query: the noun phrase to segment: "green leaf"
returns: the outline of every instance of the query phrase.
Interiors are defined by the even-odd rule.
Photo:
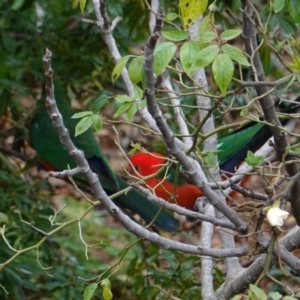
[[[165,15],[165,20],[166,22],[170,22],[176,19],[177,18],[179,18],[179,15],[175,13],[169,13]]]
[[[285,6],[285,0],[274,0],[273,5],[274,12],[277,13],[281,11]]]
[[[209,42],[213,40],[217,37],[217,34],[215,32],[211,31],[208,31],[204,33],[200,36],[200,39],[206,42]]]
[[[80,8],[82,15],[84,12],[84,11],[86,4],[86,0],[80,0]]]
[[[11,10],[15,10],[15,11],[19,10],[22,6],[24,4],[25,0],[14,0],[13,4],[11,8]]]
[[[134,88],[134,95],[135,99],[142,99],[144,95],[144,94],[143,90],[138,86],[135,85]]]
[[[243,109],[242,109],[240,113],[240,117],[241,116],[245,117],[249,115],[249,112],[247,108]]]
[[[225,96],[226,94],[227,88],[232,79],[234,70],[233,63],[231,59],[227,54],[223,53],[223,54],[218,55],[214,61],[212,67],[214,78],[221,91],[222,95]]]
[[[113,70],[112,75],[112,82],[114,83],[118,78],[121,74],[123,69],[127,63],[130,57],[132,57],[130,54],[119,59],[116,65]]]
[[[199,49],[196,43],[192,41],[193,42],[188,42],[183,44],[180,49],[180,59],[184,70],[187,74],[187,75],[191,77],[192,75],[191,68],[196,56],[199,51]]]
[[[130,109],[132,102],[131,104],[132,100],[131,102],[125,102],[123,105],[122,104],[114,115],[114,119],[115,118],[119,116],[124,113]]]
[[[243,296],[241,295],[236,295],[229,300],[239,300],[243,299]]]
[[[93,297],[96,290],[98,286],[96,283],[92,283],[90,284],[85,288],[84,295],[84,300],[89,300],[93,298],[91,297]]]
[[[108,100],[108,96],[104,94],[98,97],[93,101],[92,110],[94,114],[97,113],[104,107]]]
[[[274,300],[278,300],[282,299],[282,295],[278,292],[269,292],[269,296]]]
[[[300,23],[300,8],[299,1],[297,0],[287,0],[288,8],[290,14],[293,19],[298,23]]]
[[[194,62],[191,68],[192,71],[197,70],[195,69],[203,68],[207,66],[213,62],[218,55],[219,53],[219,46],[217,45],[210,45],[199,51],[198,52],[196,56],[195,58],[194,56]]]
[[[216,164],[216,160],[215,151],[209,151],[204,153],[203,152],[203,157],[204,161],[209,168],[211,168],[215,167],[217,163]]]
[[[289,68],[290,67],[294,70],[298,72],[300,71],[300,57],[295,55],[292,55],[293,63],[289,64]]]
[[[246,163],[250,166],[254,167],[258,165],[263,162],[264,158],[263,156],[255,156],[255,154],[249,150],[247,152],[247,157],[245,159]]]
[[[213,32],[213,28],[212,23],[213,21],[211,15],[208,15],[203,18],[199,27],[199,35],[201,38],[202,34],[203,34],[207,32]]]
[[[263,44],[261,48],[260,49],[259,53],[263,64],[263,68],[267,75],[270,71],[271,67],[271,52],[270,48]]]
[[[228,29],[230,30],[225,30],[225,31],[221,33],[220,37],[224,40],[229,41],[227,40],[231,40],[235,38],[241,34],[242,32],[242,30],[236,29]]]
[[[133,84],[135,84],[139,83],[142,79],[142,74],[144,70],[143,67],[144,61],[144,57],[140,56],[133,59],[129,65],[128,69],[129,77]]]
[[[264,292],[263,290],[262,290],[258,287],[252,284],[251,283],[249,287],[250,289],[258,298],[258,299],[263,300],[267,300],[267,296]]]
[[[232,60],[234,60],[242,65],[247,66],[251,66],[251,65],[247,60],[245,56],[241,50],[235,47],[228,44],[224,44],[221,48],[223,52],[229,55]]]
[[[299,143],[291,145],[290,145],[286,147],[286,151],[292,151],[297,154],[300,154]]]
[[[95,131],[100,131],[102,129],[103,125],[103,119],[100,115],[96,114],[93,114],[92,119],[93,125],[95,129]]]
[[[163,42],[165,43],[158,44],[154,51],[154,64],[153,62],[154,73],[158,76],[165,68],[173,57],[177,49],[177,46],[172,42]]]
[[[114,297],[113,296],[111,289],[111,285],[110,280],[106,278],[107,279],[102,280],[101,283],[100,283],[103,289],[103,291],[102,295],[105,300],[110,300]]]
[[[129,102],[135,101],[133,100],[135,99],[126,95],[117,95],[115,98],[116,101],[120,103]]]
[[[130,107],[127,113],[127,121],[131,121],[134,116],[136,113],[138,109],[138,104],[136,102],[132,102]]]
[[[77,118],[82,118],[88,116],[92,116],[93,112],[91,111],[84,111],[76,113],[70,118],[76,119]]]
[[[281,299],[284,300],[299,300],[299,298],[295,298],[291,296],[285,296]]]
[[[132,141],[130,146],[133,148],[129,151],[128,156],[129,154],[129,156],[137,152],[141,152],[142,151],[142,147],[141,144],[137,143],[133,143]]]
[[[195,0],[180,0],[179,5],[183,21],[184,29],[188,28],[203,14],[207,7],[207,0],[203,0],[199,1]]]
[[[89,129],[93,123],[93,121],[92,116],[85,116],[87,117],[83,117],[78,123],[75,128],[75,137],[81,134]]]
[[[188,33],[186,31],[178,30],[172,30],[168,31],[163,31],[161,32],[164,37],[169,40],[172,41],[176,42],[186,40],[188,37]]]
[[[2,223],[8,224],[9,222],[9,216],[8,215],[1,212],[0,213],[0,224],[4,224]]]

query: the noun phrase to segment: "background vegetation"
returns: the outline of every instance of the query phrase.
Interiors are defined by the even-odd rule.
[[[90,109],[92,101],[102,94],[109,95],[125,94],[126,85],[119,79],[112,83],[112,75],[115,65],[105,43],[100,29],[92,23],[82,22],[82,17],[95,20],[94,6],[88,0],[82,14],[78,1],[61,1],[5,0],[0,2],[0,198],[0,219],[2,234],[0,253],[1,260],[0,271],[0,299],[82,299],[89,279],[95,278],[105,271],[110,282],[104,282],[96,292],[95,299],[110,299],[110,286],[115,299],[199,299],[201,290],[199,257],[161,249],[157,245],[144,241],[136,242],[137,238],[112,220],[105,211],[95,210],[80,224],[85,242],[93,247],[86,248],[80,237],[77,223],[64,227],[40,244],[45,232],[50,232],[60,224],[74,218],[88,207],[73,187],[56,182],[49,184],[30,146],[29,124],[35,112],[35,104],[42,94],[44,78],[42,58],[47,47],[53,54],[52,64],[56,75],[67,87],[73,106],[82,109]],[[297,1],[252,1],[266,27],[264,33],[259,32],[259,38],[265,40],[260,50],[260,56],[268,81],[275,81],[292,74],[276,91],[278,98],[295,98],[299,93],[299,30],[300,16]],[[122,57],[129,54],[140,55],[149,34],[149,11],[145,2],[130,0],[121,1],[107,1],[107,12],[112,21],[117,15],[124,19],[114,29],[113,34]],[[226,1],[209,1],[205,16],[213,12],[218,33],[241,26],[240,0]],[[240,119],[240,112],[233,109],[245,105],[255,93],[253,88],[249,88],[246,93],[238,93],[233,104],[229,93],[223,100],[225,109],[214,112],[216,126],[220,126]],[[165,151],[165,146],[161,140],[152,137],[146,138],[129,129],[121,123],[116,126],[121,135],[121,145],[128,151],[132,140],[137,140],[150,149]],[[286,277],[278,266],[270,273],[285,285],[280,287],[277,283],[266,280],[261,287],[275,299],[281,299],[271,291],[278,291],[283,295],[287,294]],[[194,125],[198,117],[195,96],[192,92],[182,98],[183,109],[187,122]],[[105,122],[101,137],[104,152],[109,152],[112,162],[120,159],[116,146],[112,153],[111,122]],[[225,280],[224,264],[217,264],[213,270],[214,288],[218,289]],[[210,93],[220,95],[220,87],[214,78],[212,67],[209,63],[206,69]],[[178,125],[174,120],[173,107],[162,105],[162,109],[170,127],[174,132],[178,132]],[[111,100],[100,113],[110,119],[120,107],[120,103]],[[178,3],[165,0],[160,3],[166,13],[178,13]],[[181,231],[179,239],[194,242],[199,230]],[[240,78],[241,73],[249,79],[248,66],[235,64],[233,77]],[[176,26],[182,26],[182,19],[178,18],[163,27],[166,32]],[[176,67],[179,63],[177,54],[170,64],[173,68],[169,73],[177,79]],[[244,50],[241,36],[228,43]],[[164,92],[156,94],[161,104],[169,104]],[[230,91],[237,90],[237,81],[232,81],[225,87]],[[192,78],[183,75],[184,84],[192,86]],[[288,282],[293,290],[298,280],[293,276]],[[253,288],[255,296],[249,292],[249,298],[264,297]],[[226,135],[232,129],[224,129],[218,136]],[[33,245],[39,245],[28,251],[21,251]],[[136,115],[134,121],[144,124]],[[65,204],[65,208],[56,214]]]

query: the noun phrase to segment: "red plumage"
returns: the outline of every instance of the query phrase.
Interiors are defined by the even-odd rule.
[[[163,199],[172,203],[176,203],[180,206],[189,209],[193,209],[195,203],[198,197],[203,196],[203,193],[195,186],[191,184],[185,183],[181,185],[177,185],[175,190],[174,183],[171,182],[166,178],[157,177],[157,176],[150,179],[145,180],[146,186],[154,191],[157,196]],[[161,154],[154,152],[148,153],[144,153],[140,152],[133,155],[130,159],[131,162],[136,169],[137,172],[143,177],[149,176],[154,174],[159,171],[165,162],[165,158]],[[131,169],[131,173],[134,174],[134,173]]]

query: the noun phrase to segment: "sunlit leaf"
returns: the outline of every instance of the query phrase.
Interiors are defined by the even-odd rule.
[[[203,152],[203,157],[204,161],[209,168],[215,167],[217,163],[216,162],[216,157],[214,152],[213,151],[209,151],[204,153]]]
[[[134,116],[136,113],[138,109],[138,104],[136,102],[132,102],[132,103],[128,111],[127,112],[127,121],[131,121]]]
[[[84,12],[84,11],[86,4],[86,0],[80,0],[80,8],[82,15]]]
[[[94,294],[98,286],[96,283],[92,283],[90,284],[85,288],[84,295],[84,300],[89,300],[93,299]]]
[[[228,30],[227,30],[221,33],[220,37],[224,40],[231,40],[235,38],[241,34],[242,32],[241,30],[237,29],[230,29]]]
[[[194,42],[187,42],[182,45],[180,49],[180,58],[184,71],[190,76],[192,76],[192,72],[190,70],[194,62],[196,56],[199,51],[199,49],[196,43]]]
[[[96,114],[95,113],[92,117],[93,127],[94,125],[95,131],[100,131],[102,129],[103,125],[103,119],[100,115]]]
[[[173,57],[177,49],[177,47],[174,43],[170,42],[163,42],[165,43],[158,44],[154,51],[154,64],[153,62],[154,73],[158,76],[165,68]]]
[[[76,113],[70,118],[76,119],[77,118],[82,118],[88,116],[90,116],[94,113],[91,111],[84,111]]]
[[[263,162],[264,158],[263,156],[257,156],[252,152],[248,150],[247,153],[247,157],[245,159],[246,163],[250,166],[254,167],[258,165]]]
[[[171,30],[169,31],[163,31],[161,32],[164,37],[169,40],[174,42],[186,40],[188,37],[188,33],[186,31],[178,30]]]
[[[258,298],[258,299],[263,300],[267,300],[267,296],[264,292],[263,290],[262,290],[258,287],[252,284],[251,283],[249,287],[250,289]]]
[[[174,20],[179,17],[179,15],[175,13],[169,13],[165,15],[165,20],[166,22],[170,22]]]
[[[111,289],[111,284],[110,280],[106,278],[107,279],[105,279],[101,281],[101,285],[103,289],[103,291],[102,295],[105,300],[110,300],[114,297],[113,296]]]
[[[112,82],[114,83],[118,78],[121,74],[123,69],[127,63],[130,57],[132,57],[130,54],[119,59],[113,70],[112,75]]]
[[[211,31],[208,31],[204,33],[200,36],[200,39],[206,42],[209,42],[213,40],[217,37],[217,34],[215,32]]]
[[[203,18],[199,27],[199,35],[201,38],[202,34],[203,34],[207,32],[213,32],[213,28],[214,20],[213,15],[208,15]]]
[[[139,83],[142,79],[143,66],[144,62],[144,58],[145,57],[141,56],[133,59],[129,65],[128,70],[129,77],[133,84],[135,84]]]
[[[182,16],[184,29],[186,29],[189,27],[203,14],[207,7],[207,0],[199,0],[201,1],[193,0],[180,0],[179,5],[180,10]]]
[[[78,123],[75,128],[75,137],[81,134],[89,129],[93,123],[93,121],[92,116],[85,116],[87,117],[83,117]]]
[[[129,102],[135,101],[134,100],[133,98],[126,95],[117,95],[115,98],[116,101],[120,103]]]
[[[115,114],[114,113],[114,118],[115,118],[119,116],[124,113],[130,109],[132,103],[130,102],[126,102],[120,106]]]
[[[205,48],[199,51],[198,52],[196,56],[194,58],[194,62],[191,68],[192,72],[193,71],[199,68],[203,68],[207,66],[213,62],[218,55],[219,53],[219,46],[217,45],[210,45]]]
[[[247,60],[245,56],[241,50],[235,47],[228,44],[224,44],[221,48],[223,52],[229,55],[232,60],[234,60],[242,65],[246,66],[250,66],[251,65]]]
[[[277,13],[281,11],[285,6],[285,0],[274,0],[273,5],[274,12]]]
[[[227,88],[232,79],[234,70],[233,63],[231,59],[227,54],[223,53],[223,54],[218,55],[214,61],[212,67],[214,78],[221,91],[222,95],[225,96],[226,94]]]

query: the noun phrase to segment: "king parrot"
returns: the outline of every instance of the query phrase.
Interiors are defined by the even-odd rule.
[[[119,176],[112,171],[97,142],[91,129],[76,137],[75,136],[75,127],[78,121],[71,118],[75,113],[70,107],[65,89],[61,81],[55,81],[55,96],[59,110],[63,117],[64,123],[69,132],[71,138],[76,147],[84,152],[84,154],[93,172],[97,174],[101,184],[106,193],[110,195],[128,187],[128,184]],[[31,125],[31,143],[41,160],[44,167],[48,170],[57,170],[61,171],[67,168],[69,164],[71,168],[75,168],[75,162],[61,143],[58,134],[52,124],[43,101],[39,101],[37,105],[37,110]],[[144,195],[133,189],[128,192],[117,197],[113,201],[119,206],[138,214],[148,222],[152,221],[160,208],[150,201]],[[155,225],[162,230],[170,232],[174,231],[179,226],[179,222],[167,212],[162,210],[155,221]]]
[[[252,122],[246,126],[220,139],[217,145],[217,150],[220,150],[218,157],[220,169],[225,172],[229,173],[233,173],[236,167],[246,158],[248,150],[254,152],[264,145],[266,141],[272,137],[272,133],[267,125],[260,123]],[[154,189],[157,196],[165,200],[172,202],[176,202],[178,205],[188,209],[193,209],[197,198],[203,196],[203,192],[194,185],[187,183],[181,179],[177,182],[176,191],[174,189],[174,185],[170,178],[173,178],[171,168],[169,172],[170,177],[162,178],[154,177],[145,181],[148,187]],[[161,154],[154,152],[147,153],[139,152],[129,157],[132,164],[141,176],[145,177],[146,176],[152,175],[159,171],[163,164],[165,164],[165,159]],[[282,112],[287,114],[295,112],[299,107],[299,103],[290,103]],[[300,102],[300,97],[298,97],[294,102]],[[130,172],[134,175],[134,171],[129,168]],[[285,124],[288,120],[285,120],[281,123]],[[175,199],[173,197],[175,191]]]

